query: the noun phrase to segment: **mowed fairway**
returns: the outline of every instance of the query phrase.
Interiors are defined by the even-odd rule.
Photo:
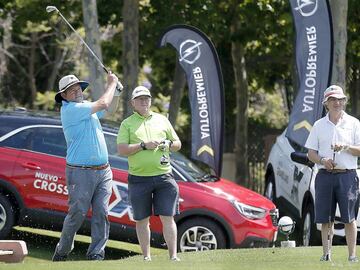
[[[282,249],[277,247],[273,248],[222,250],[204,252],[182,253],[179,254],[181,262],[171,262],[168,260],[167,251],[162,249],[152,249],[152,262],[144,262],[139,254],[140,251],[138,245],[130,244],[117,241],[109,241],[107,248],[107,260],[100,262],[92,262],[84,260],[87,246],[89,241],[89,237],[79,236],[76,238],[75,249],[67,262],[60,262],[54,263],[50,261],[53,251],[58,239],[58,233],[24,228],[20,228],[13,236],[26,241],[29,249],[29,254],[23,263],[17,264],[8,264],[0,263],[0,269],[13,270],[17,269],[36,270],[43,270],[70,269],[99,270],[122,269],[126,270],[151,269],[167,270],[168,269],[192,269],[200,270],[223,269],[269,269],[273,270],[282,269],[291,270],[302,269],[306,270],[315,269],[360,269],[360,263],[351,264],[347,262],[347,250],[346,246],[335,246],[333,249],[333,262],[320,262],[319,259],[321,255],[321,247],[299,248]]]

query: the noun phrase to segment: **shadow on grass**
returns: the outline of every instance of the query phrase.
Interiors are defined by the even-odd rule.
[[[24,231],[14,229],[8,238],[11,239],[22,240],[26,242],[29,254],[31,257],[40,259],[45,260],[51,260],[53,253],[58,242],[59,238],[55,237],[47,236]],[[86,253],[89,245],[90,244],[78,241],[75,241],[73,251],[69,255],[68,260],[73,261],[86,260]],[[106,247],[105,251],[106,255],[106,260],[116,260],[126,258],[130,256],[140,255],[135,252],[127,250]]]

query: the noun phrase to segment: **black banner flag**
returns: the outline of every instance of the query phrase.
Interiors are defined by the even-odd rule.
[[[160,42],[160,46],[164,46],[168,43],[172,45],[177,51],[178,55],[178,60],[183,69],[186,74],[189,91],[192,119],[192,158],[199,160],[209,165],[215,172],[217,176],[221,176],[223,147],[224,113],[224,103],[223,82],[221,70],[217,54],[213,44],[206,35],[199,30],[191,26],[185,25],[175,25],[168,28],[161,38]]]
[[[324,91],[330,83],[331,77],[333,46],[333,40],[332,23],[328,0],[290,0],[291,7],[296,31],[296,60],[299,83],[298,93],[293,106],[288,125],[286,136],[300,145],[304,146],[310,130],[314,122],[322,116],[323,110],[322,100]]]

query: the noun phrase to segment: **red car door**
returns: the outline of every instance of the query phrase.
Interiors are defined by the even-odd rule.
[[[61,127],[57,126],[34,126],[21,131],[13,136],[24,136],[23,145],[21,151],[19,148],[19,155],[15,163],[12,176],[17,188],[21,195],[27,208],[55,210],[67,212],[67,195],[68,193],[65,180],[65,166],[66,144]],[[25,137],[23,133],[27,133]]]

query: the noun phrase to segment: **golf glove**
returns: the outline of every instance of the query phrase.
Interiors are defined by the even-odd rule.
[[[115,91],[114,96],[120,96],[123,88],[123,86],[120,81],[118,81]]]

